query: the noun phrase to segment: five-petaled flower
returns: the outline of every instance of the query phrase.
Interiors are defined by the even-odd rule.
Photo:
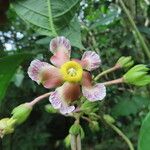
[[[71,45],[69,40],[64,37],[60,36],[62,37],[57,37],[51,40],[50,45],[50,50],[53,54],[53,55],[50,59],[50,60],[53,65],[50,64],[36,59],[32,61],[29,68],[28,69],[28,74],[31,79],[35,81],[39,84],[41,83],[44,87],[49,89],[53,88],[57,88],[52,92],[49,98],[49,100],[51,104],[55,109],[59,109],[59,111],[63,114],[69,113],[74,111],[75,110],[75,106],[73,104],[74,101],[79,99],[82,95],[86,97],[89,101],[93,101],[102,100],[106,95],[106,90],[105,86],[101,83],[98,83],[93,85],[92,81],[92,77],[90,73],[90,71],[97,69],[100,65],[101,64],[101,60],[99,55],[92,51],[85,51],[81,59],[82,60],[74,59],[70,59],[71,51]]]

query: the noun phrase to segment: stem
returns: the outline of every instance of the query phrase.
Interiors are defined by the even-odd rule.
[[[49,96],[50,96],[51,92],[47,93],[46,93],[36,98],[27,104],[30,105],[32,107],[37,103],[43,99]]]
[[[134,150],[134,146],[133,145],[129,139],[119,128],[114,125],[110,123],[106,122],[120,137],[126,142],[129,147],[130,150]]]
[[[131,25],[135,31],[136,35],[137,33],[137,37],[138,37],[140,42],[142,46],[144,51],[148,58],[150,58],[150,52],[148,47],[145,42],[143,37],[139,31],[133,19],[125,5],[123,1],[121,0],[119,0],[119,2],[127,16]]]
[[[134,150],[134,147],[132,143],[128,137],[117,127],[113,124],[108,122],[109,121],[107,121],[101,116],[95,114],[93,115],[102,121],[102,123],[103,123],[109,126],[122,138],[127,144],[130,150]]]
[[[124,82],[123,78],[119,78],[119,79],[112,80],[110,81],[104,82],[101,84],[108,85],[116,84],[123,83]]]
[[[71,150],[77,150],[76,143],[76,136],[71,134]]]
[[[114,71],[118,69],[120,69],[120,65],[115,65],[115,66],[111,68],[104,71],[96,76],[94,79],[96,81],[104,75]]]

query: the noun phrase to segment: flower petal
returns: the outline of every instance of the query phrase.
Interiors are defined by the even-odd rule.
[[[45,88],[53,88],[58,86],[62,84],[63,80],[60,71],[59,73],[59,69],[45,62],[43,62],[39,60],[35,59],[37,60],[33,60],[30,65],[28,69],[28,74],[31,79],[35,81],[39,84],[42,83]]]
[[[85,97],[90,101],[96,101],[104,99],[104,98],[106,95],[106,88],[103,84],[99,83],[93,86],[89,87],[87,87],[83,86],[82,88],[82,92]]]
[[[50,59],[51,63],[56,66],[59,67],[66,62],[68,62],[70,60],[70,56],[66,53],[63,51],[57,51]]]
[[[41,77],[41,81],[44,87],[47,88],[53,88],[59,86],[63,83],[63,79],[61,74],[58,68],[55,67],[51,65],[51,66],[42,70],[40,75]]]
[[[60,113],[65,114],[67,114],[73,112],[75,110],[75,106],[68,106],[62,105],[60,109]]]
[[[93,86],[92,85],[92,76],[89,72],[85,71],[83,73],[82,81],[81,82],[82,86],[89,87]]]
[[[55,109],[59,109],[60,108],[62,103],[60,98],[59,95],[58,91],[56,90],[53,92],[52,92],[49,98],[49,100],[52,105]]]
[[[58,88],[53,92],[52,92],[49,98],[49,100],[52,105],[55,109],[59,109],[60,113],[65,114],[70,113],[75,110],[75,106],[71,105],[73,106],[68,106],[70,105],[65,102],[60,88]]]
[[[54,54],[58,51],[62,51],[66,53],[68,53],[69,57],[70,56],[71,50],[71,45],[69,40],[62,36],[58,37],[57,37],[51,40],[50,45],[50,51]]]
[[[65,102],[70,103],[71,102],[79,99],[81,93],[80,89],[80,85],[77,83],[72,83],[66,82],[63,84],[64,85],[60,87],[62,92],[63,97]]]
[[[39,84],[40,82],[40,76],[39,76],[41,71],[44,67],[48,67],[51,65],[45,62],[39,61],[41,60],[35,59],[37,60],[33,60],[30,65],[28,69],[28,74],[31,79],[35,81]]]
[[[90,71],[94,70],[100,66],[101,62],[100,56],[95,52],[91,51],[88,51],[84,52],[84,53],[81,60],[84,68],[85,69],[89,71]]]

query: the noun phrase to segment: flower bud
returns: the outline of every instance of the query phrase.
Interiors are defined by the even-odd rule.
[[[69,130],[69,133],[76,136],[79,134],[80,134],[81,138],[84,138],[85,135],[83,130],[81,126],[79,125],[81,124],[75,124],[77,123],[73,124]]]
[[[116,64],[117,65],[118,65],[122,68],[131,68],[129,67],[133,66],[134,62],[135,61],[133,61],[131,56],[125,57],[126,56],[121,56],[123,57],[120,57]]]
[[[16,122],[16,120],[12,118],[3,118],[5,119],[1,119],[0,122],[0,137],[3,138],[3,136],[9,134],[13,133],[14,129],[14,126]]]
[[[48,105],[45,105],[45,108],[46,112],[51,113],[57,113],[57,109],[54,109],[50,104],[46,104]]]
[[[11,114],[12,114],[12,118],[16,119],[17,124],[21,124],[22,123],[27,119],[30,114],[32,110],[32,107],[27,103],[23,104],[22,104],[14,108]]]
[[[124,82],[129,83],[127,84],[132,84],[138,86],[142,86],[146,85],[150,83],[150,75],[148,74],[150,69],[147,65],[146,65],[141,64],[137,65],[133,67],[123,76]]]
[[[96,121],[91,121],[89,125],[90,129],[94,132],[96,132],[100,130],[99,123]]]
[[[88,114],[94,112],[96,112],[98,110],[97,103],[93,103],[87,100],[81,105],[80,110],[83,111],[84,111],[84,113]]]
[[[110,123],[114,123],[115,121],[115,119],[111,116],[107,114],[104,114],[103,117],[106,122]]]

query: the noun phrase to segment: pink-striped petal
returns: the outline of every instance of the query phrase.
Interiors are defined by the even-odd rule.
[[[91,87],[92,85],[92,76],[89,72],[85,71],[83,73],[82,82],[81,80],[81,85],[87,87]]]
[[[32,61],[28,69],[28,74],[30,78],[38,83],[38,84],[42,83],[45,88],[53,88],[58,86],[62,84],[63,80],[62,76],[58,68],[55,67],[45,62],[43,62],[39,60],[35,59],[37,60]]]
[[[63,78],[58,68],[57,68],[53,66],[51,66],[51,67],[43,69],[41,72],[40,77],[41,75],[41,81],[43,85],[45,88],[50,88],[48,89],[53,88],[60,86],[63,82]]]
[[[104,98],[106,95],[106,88],[103,84],[99,83],[93,86],[89,87],[82,86],[82,90],[83,96],[84,96],[90,101],[96,101],[104,99]]]
[[[50,62],[54,65],[58,67],[59,67],[66,62],[68,62],[70,60],[70,56],[66,53],[65,53],[62,51],[58,51],[50,58]]]
[[[62,36],[58,36],[60,37],[57,37],[51,40],[50,45],[50,51],[54,54],[59,51],[62,51],[66,53],[70,56],[71,50],[71,45],[69,40]]]
[[[72,83],[66,82],[63,84],[64,85],[60,87],[64,100],[68,103],[70,103],[74,101],[79,99],[81,93],[80,86],[78,83]]]
[[[75,106],[71,105],[71,106],[65,101],[63,96],[62,93],[62,89],[61,88],[57,88],[54,92],[52,92],[49,98],[49,100],[52,105],[55,109],[59,109],[60,113],[65,114],[67,114],[73,112],[75,110]]]
[[[68,106],[62,105],[60,109],[60,113],[64,114],[68,114],[74,111],[75,110],[75,106]]]
[[[49,98],[49,100],[51,104],[55,109],[59,109],[61,107],[62,103],[61,99],[57,90],[53,91],[55,92],[52,92]]]
[[[41,60],[35,59],[37,60],[33,60],[30,65],[28,69],[28,74],[31,79],[35,81],[39,84],[41,81],[40,77],[40,73],[43,68],[47,68],[51,66],[51,65],[45,62],[39,61]]]
[[[89,71],[95,70],[96,69],[100,66],[101,62],[100,56],[95,52],[93,51],[88,51],[84,52],[84,53],[81,60],[83,65],[82,65],[84,69],[88,70]]]

